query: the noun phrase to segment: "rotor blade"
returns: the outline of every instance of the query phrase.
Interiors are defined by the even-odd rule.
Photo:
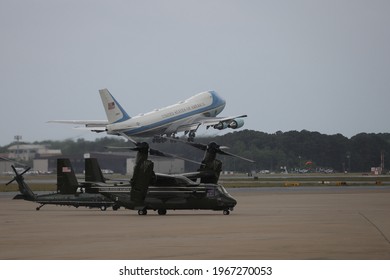
[[[207,145],[199,143],[189,142],[186,143],[198,149],[205,151],[207,150]]]
[[[32,168],[30,167],[29,167],[20,174],[18,175],[21,176],[22,176]]]
[[[177,158],[186,161],[201,165],[200,164],[202,163],[192,160],[186,158],[171,154],[159,151],[154,149],[150,149],[150,155],[157,156],[159,156],[171,158]]]
[[[21,166],[25,168],[28,167],[28,166],[18,161],[3,157],[0,156],[0,159],[3,160],[11,162],[19,166]]]
[[[15,174],[14,178],[12,179],[7,183],[6,182],[6,186],[7,186],[13,182],[17,179],[17,175],[18,177],[19,175],[14,165],[11,166]]]
[[[166,153],[164,153],[158,150],[152,149],[150,149],[149,152],[150,155],[155,156],[167,157],[172,158],[172,155],[170,155]]]
[[[119,150],[125,150],[136,151],[138,152],[143,151],[145,152],[149,150],[149,144],[145,142],[139,142],[134,146],[136,147],[127,147],[109,146],[105,146],[106,149]]]
[[[221,146],[218,148],[223,149],[230,149],[230,147],[226,146]]]
[[[177,141],[185,144],[190,145],[196,148],[201,150],[206,151],[209,146],[209,144],[205,144],[201,143],[191,142],[185,141],[181,139],[172,138],[168,137],[164,137],[171,140],[172,141]],[[227,146],[219,146],[218,144],[218,149],[231,149]]]
[[[134,148],[124,147],[117,147],[107,146],[104,148],[113,149],[125,149],[135,151],[139,151],[142,149],[149,149],[149,154],[153,156],[157,156],[171,158],[176,158],[184,160],[190,162],[198,164],[202,164],[200,162],[194,161],[186,158],[171,154],[159,151],[159,150],[149,148],[149,145],[145,142],[138,142]]]
[[[249,159],[245,158],[231,153],[228,153],[224,151],[220,151],[217,153],[224,155],[235,157],[249,162],[253,163],[256,161]]]
[[[137,151],[136,152],[141,150],[141,147],[138,146],[134,147],[126,147],[110,146],[105,146],[106,149],[115,150],[133,151]]]
[[[7,186],[12,183],[16,180],[16,177],[15,177],[7,183],[6,182],[6,186]]]
[[[210,148],[212,148],[214,152],[219,154],[224,155],[235,157],[249,162],[254,163],[255,161],[230,153],[224,151],[221,149],[229,149],[229,147],[225,146],[220,146],[214,142],[210,143],[207,145],[200,143],[189,142],[178,139],[171,138],[167,138],[169,139],[190,145],[201,150],[205,151]]]
[[[134,148],[127,147],[111,146],[106,146],[103,148],[109,149],[116,150],[114,149],[119,150],[130,150]]]
[[[122,132],[119,133],[119,134],[131,142],[135,145],[136,145],[138,144],[139,143],[124,133]]]
[[[180,142],[185,144],[190,145],[201,150],[205,151],[207,149],[207,145],[206,144],[190,142],[182,140],[182,139],[167,137],[162,137],[169,140],[170,140],[174,142]]]
[[[10,184],[15,181],[18,177],[21,177],[32,168],[30,167],[29,167],[26,169],[20,174],[19,175],[14,165],[11,166],[15,174],[15,177],[7,183],[6,182],[6,186]]]

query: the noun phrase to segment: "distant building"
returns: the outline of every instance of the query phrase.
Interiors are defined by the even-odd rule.
[[[382,169],[381,167],[371,167],[371,174],[374,175],[381,175],[383,170]]]
[[[76,173],[83,174],[85,167],[85,158],[97,158],[101,169],[109,173],[115,173],[132,175],[135,161],[136,153],[115,153],[109,152],[105,153],[97,152],[92,152],[81,155],[74,155],[43,157],[34,159],[33,164],[33,170],[44,172],[51,172],[56,173],[57,163],[57,158],[69,158],[73,168]],[[184,160],[171,158],[166,158],[150,156],[149,159],[154,162],[154,171],[157,173],[175,174],[184,172]]]
[[[0,158],[0,174],[6,174],[10,172],[11,172],[12,169],[11,166],[13,163],[9,161],[5,160],[4,160]],[[4,158],[6,158],[6,155],[0,155]]]
[[[17,145],[13,145],[8,148],[9,153],[8,158],[16,160],[20,160],[27,161],[32,160],[37,157],[44,157],[61,155],[61,150],[57,149],[50,149],[45,146],[46,145],[23,144],[19,144]]]

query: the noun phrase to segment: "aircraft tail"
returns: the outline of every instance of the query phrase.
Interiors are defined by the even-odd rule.
[[[15,177],[9,182],[5,185],[8,185],[14,181],[16,181],[18,184],[19,190],[21,194],[14,197],[14,199],[20,199],[31,200],[31,201],[35,200],[35,195],[27,184],[28,183],[25,183],[23,175],[28,171],[31,169],[29,167],[20,174],[19,174],[16,169],[12,164],[12,168],[15,174]]]
[[[57,159],[57,191],[62,194],[75,194],[79,185],[74,171],[69,159],[65,158],[61,159]]]
[[[99,182],[104,183],[107,181],[106,180],[103,175],[99,164],[96,158],[86,158],[85,161],[85,181],[88,182]]]
[[[102,102],[106,112],[107,118],[110,124],[124,121],[130,119],[130,117],[122,107],[115,99],[110,93],[107,89],[100,89],[99,92],[101,96]]]

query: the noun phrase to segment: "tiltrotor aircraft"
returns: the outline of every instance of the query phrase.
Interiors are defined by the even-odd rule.
[[[159,215],[165,215],[168,210],[208,210],[223,211],[223,214],[228,215],[235,206],[237,202],[226,190],[223,186],[213,183],[197,183],[184,176],[178,175],[174,175],[156,174],[153,169],[154,165],[152,161],[147,158],[149,154],[156,154],[156,150],[150,149],[146,142],[136,143],[136,147],[130,150],[137,151],[136,162],[134,167],[133,176],[130,182],[131,189],[128,191],[125,186],[113,188],[112,185],[102,184],[95,184],[100,193],[114,201],[119,206],[134,210],[138,210],[138,215],[146,215],[149,210],[157,211]],[[158,155],[163,155],[160,151]]]

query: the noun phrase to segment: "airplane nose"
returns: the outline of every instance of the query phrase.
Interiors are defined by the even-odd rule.
[[[236,206],[237,202],[237,200],[232,197],[225,197],[224,201],[226,206],[229,206],[227,207],[232,208]]]

